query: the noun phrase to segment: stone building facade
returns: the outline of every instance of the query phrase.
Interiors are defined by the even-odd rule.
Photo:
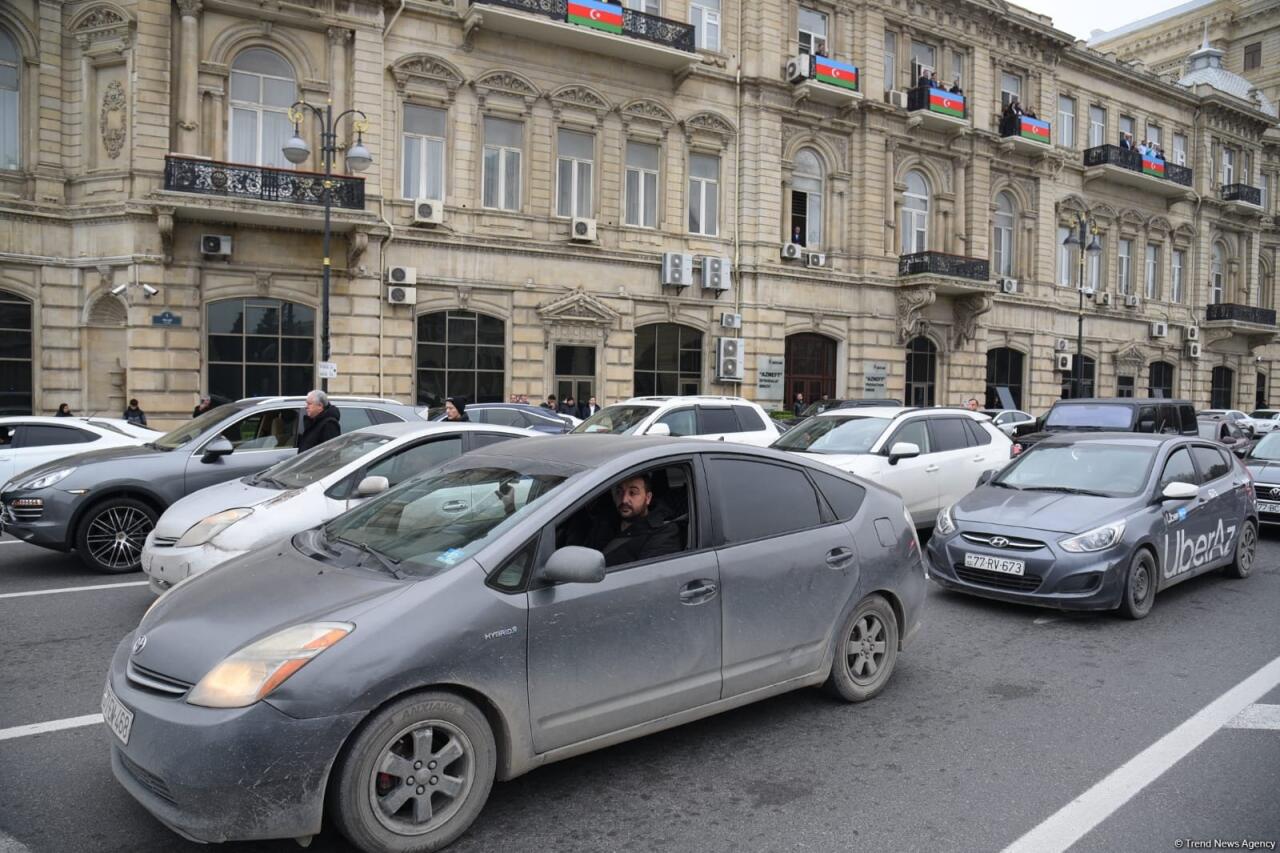
[[[617,32],[573,23],[565,0],[82,0],[11,0],[0,9],[0,409],[115,412],[133,395],[157,421],[185,418],[197,396],[296,393],[318,384],[322,294],[321,130],[313,113],[300,116],[312,156],[295,170],[279,149],[295,132],[287,110],[296,101],[362,111],[338,123],[338,147],[361,141],[375,156],[371,170],[351,176],[337,156],[332,213],[332,391],[436,402],[445,392],[482,400],[569,392],[612,402],[636,393],[732,393],[779,404],[795,395],[892,396],[915,403],[957,404],[971,396],[1039,411],[1064,393],[1161,394],[1248,408],[1280,398],[1275,337],[1276,174],[1280,169],[1274,110],[1208,85],[1186,86],[1077,44],[1048,20],[994,1],[634,0]],[[1168,157],[1154,176],[1117,143],[1126,127],[1157,128]],[[1078,262],[1061,244],[1078,215],[1093,223],[1102,253],[1084,265],[1090,298],[1080,300]],[[1015,94],[1050,124],[1047,140],[1001,124],[1001,104]],[[921,66],[963,86],[965,103],[956,111],[915,87]],[[856,71],[857,89],[818,76],[817,51]],[[662,284],[665,254],[693,256],[688,286]],[[726,381],[721,339],[742,339],[742,381]],[[412,299],[391,302],[393,276],[417,277]],[[1223,148],[1251,164],[1222,181]],[[1074,356],[1083,300],[1083,355],[1064,373],[1060,356]],[[783,383],[764,382],[766,359],[784,359]],[[732,268],[713,289],[716,261]]]

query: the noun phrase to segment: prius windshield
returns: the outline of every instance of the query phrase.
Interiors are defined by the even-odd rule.
[[[302,488],[318,481],[365,456],[371,451],[391,441],[391,437],[361,432],[353,432],[332,439],[302,454],[291,457],[246,480],[251,484],[286,489]]]
[[[604,408],[574,428],[572,432],[576,434],[592,433],[633,434],[644,419],[654,412],[656,407],[645,405],[613,405]]]
[[[992,481],[993,485],[1025,491],[1051,491],[1112,497],[1133,496],[1144,490],[1158,448],[1153,445],[1126,445],[1086,442],[1068,445],[1036,445],[1020,456]]]
[[[241,411],[242,407],[231,404],[225,404],[213,408],[181,426],[155,440],[152,445],[163,450],[172,450],[191,442],[228,417]]]
[[[783,434],[772,446],[779,449],[820,454],[861,454],[870,453],[872,447],[890,423],[890,419],[878,417],[850,417],[818,416],[807,420]]]

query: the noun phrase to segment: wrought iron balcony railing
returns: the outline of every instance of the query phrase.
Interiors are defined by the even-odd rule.
[[[164,190],[268,201],[312,205],[324,205],[324,175],[315,173],[172,156],[166,156]],[[332,179],[331,200],[333,207],[354,210],[364,210],[364,178],[345,175],[335,175]]]
[[[1230,303],[1217,303],[1208,305],[1206,309],[1206,321],[1233,321],[1273,327],[1276,325],[1277,312],[1273,309],[1267,309],[1253,306]]]
[[[694,26],[628,8],[621,8],[623,18],[622,35],[689,52],[695,53]],[[472,5],[494,5],[525,12],[557,21],[568,21],[568,0],[472,0]]]
[[[919,274],[932,274],[969,279],[985,283],[990,280],[988,260],[928,251],[899,256],[899,276],[907,276]]]
[[[1085,167],[1109,165],[1167,180],[1178,185],[1190,187],[1192,184],[1193,170],[1164,160],[1148,158],[1145,164],[1143,154],[1133,149],[1126,149],[1113,145],[1103,145],[1088,149],[1084,153],[1084,163]]]
[[[1238,201],[1260,206],[1262,205],[1261,189],[1246,184],[1236,183],[1222,186],[1221,196],[1224,201]]]

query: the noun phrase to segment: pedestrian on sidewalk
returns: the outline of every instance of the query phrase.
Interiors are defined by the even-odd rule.
[[[140,408],[137,398],[131,398],[123,414],[123,419],[136,426],[147,427],[147,419],[145,413]]]

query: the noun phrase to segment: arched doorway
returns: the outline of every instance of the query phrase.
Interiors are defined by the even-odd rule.
[[[1234,389],[1234,372],[1231,368],[1224,366],[1213,367],[1211,378],[1211,392],[1210,409],[1229,409],[1233,407]]]
[[[907,344],[906,369],[905,406],[934,406],[936,401],[937,347],[930,339],[924,336],[918,336]]]
[[[1073,367],[1071,371],[1062,373],[1062,386],[1061,397],[1065,399],[1075,397],[1086,398],[1095,396],[1096,363],[1092,357],[1084,356],[1079,358],[1073,358]]]
[[[828,397],[834,397],[836,392],[836,371],[837,345],[835,341],[825,336],[812,333],[802,333],[788,336],[785,342],[785,373],[786,403],[789,407],[795,400],[797,394],[803,394],[806,404]]]
[[[635,396],[666,395],[693,395],[701,393],[703,346],[703,333],[696,329],[676,324],[663,323],[637,327],[635,334],[635,365],[633,382]]]
[[[245,397],[306,394],[315,387],[315,310],[309,306],[271,298],[238,298],[208,303],[207,309],[207,354],[208,392],[215,403],[237,400]]]
[[[0,416],[33,414],[33,349],[32,302],[14,293],[0,290]]]
[[[461,396],[468,402],[502,402],[505,382],[505,323],[501,319],[469,311],[447,310],[419,316],[417,320],[417,403],[428,407],[443,406],[446,397]]]
[[[1024,369],[1024,354],[1010,347],[989,349],[987,356],[985,409],[1002,409],[1010,405],[1002,397],[1000,389],[1006,389],[1012,408],[1019,409],[1023,407],[1022,396]]]

